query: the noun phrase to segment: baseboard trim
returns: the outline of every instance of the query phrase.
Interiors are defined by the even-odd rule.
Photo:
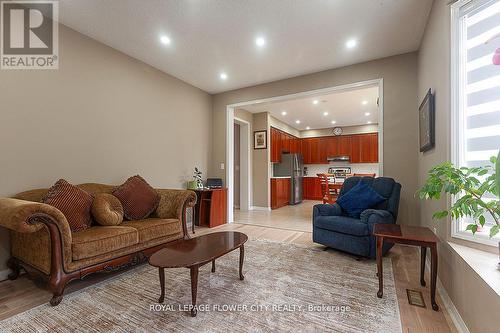
[[[263,211],[271,211],[271,208],[269,207],[255,206],[251,206],[250,210]]]
[[[3,281],[8,279],[8,276],[10,273],[11,272],[10,269],[5,269],[0,271],[0,281]]]
[[[470,332],[457,309],[449,296],[444,286],[438,276],[436,286],[437,293],[441,296],[441,300],[449,315],[456,329],[460,333],[470,333]],[[430,260],[427,256],[426,263],[426,270],[430,272]]]

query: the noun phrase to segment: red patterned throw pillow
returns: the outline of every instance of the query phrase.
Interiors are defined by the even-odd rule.
[[[90,227],[91,223],[91,208],[93,200],[93,196],[85,191],[69,183],[63,179],[59,179],[48,191],[46,195],[42,198],[42,202],[57,208],[64,214],[69,224],[71,231],[74,232],[84,230]]]
[[[138,220],[147,218],[158,206],[160,198],[156,190],[149,185],[143,178],[138,175],[128,178],[127,181],[112,192],[113,195],[119,199],[123,207],[124,215],[128,220]]]

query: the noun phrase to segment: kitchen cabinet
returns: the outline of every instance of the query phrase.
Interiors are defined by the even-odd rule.
[[[369,133],[367,134],[352,135],[352,144],[351,163],[378,163],[378,133]]]
[[[290,199],[290,194],[291,178],[271,178],[271,209],[276,209],[285,206],[289,205]]]
[[[303,180],[303,199],[308,200],[322,200],[323,195],[322,194],[321,186],[321,182],[319,177],[304,177]]]
[[[300,139],[290,134],[275,128],[271,126],[271,163],[279,163],[281,160],[281,153],[299,153],[301,149],[300,148]]]
[[[349,156],[351,163],[378,163],[378,133],[368,133],[365,134],[334,136],[310,138],[305,138],[301,139],[301,151],[304,160],[304,164],[328,164],[328,157],[339,156]]]

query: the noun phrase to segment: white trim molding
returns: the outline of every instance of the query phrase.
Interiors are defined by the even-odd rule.
[[[452,301],[438,276],[437,280],[436,287],[437,292],[441,298],[442,304],[448,313],[456,329],[460,333],[470,333],[470,332],[459,312]],[[426,270],[430,272],[430,260],[428,256],[426,259]]]

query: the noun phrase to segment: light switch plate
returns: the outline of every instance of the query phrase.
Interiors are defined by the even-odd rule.
[[[224,163],[220,163],[220,169],[223,170],[225,169],[225,164]]]

